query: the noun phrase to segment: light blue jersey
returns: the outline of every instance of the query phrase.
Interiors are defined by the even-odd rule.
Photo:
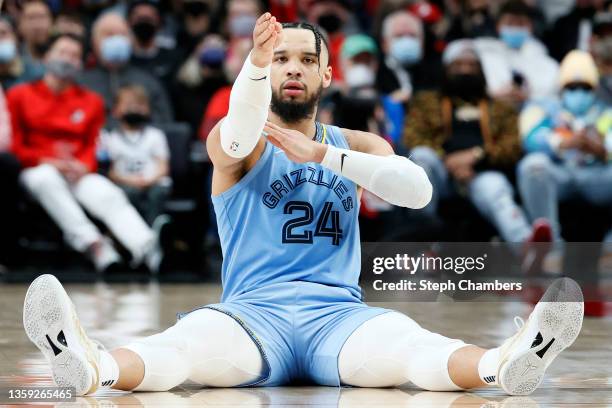
[[[304,281],[348,289],[357,299],[362,298],[358,284],[360,270],[360,240],[359,235],[357,186],[352,181],[327,169],[316,163],[297,164],[288,159],[282,150],[266,142],[265,150],[256,164],[239,182],[226,191],[212,198],[216,215],[223,254],[222,280],[224,288],[222,302],[230,301],[235,297],[262,287],[279,283]],[[318,124],[316,140],[348,150],[348,143],[338,127]]]
[[[362,300],[358,284],[361,262],[358,216],[357,186],[351,181],[315,163],[296,164],[288,159],[282,150],[267,142],[263,154],[255,165],[239,182],[223,193],[212,198],[216,214],[224,259],[222,269],[223,293],[221,303],[203,306],[229,315],[239,323],[257,344],[265,363],[260,378],[243,386],[274,386],[305,381],[323,385],[339,386],[338,356],[348,337],[364,322],[390,310],[366,305]],[[316,141],[348,149],[348,144],[338,127],[317,124]]]

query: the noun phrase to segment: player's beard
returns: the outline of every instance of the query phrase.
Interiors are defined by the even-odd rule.
[[[320,85],[316,92],[307,99],[303,101],[287,100],[283,100],[280,94],[283,91],[272,91],[271,111],[278,115],[284,123],[296,123],[302,120],[312,118],[315,109],[321,97],[323,87]]]

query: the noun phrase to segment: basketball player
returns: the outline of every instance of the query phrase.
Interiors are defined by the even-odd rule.
[[[101,387],[139,391],[167,391],[188,379],[207,387],[269,386],[305,382],[331,386],[390,387],[411,381],[425,390],[459,390],[495,384],[510,394],[530,394],[539,384],[553,359],[576,339],[582,324],[583,302],[540,302],[519,332],[497,348],[487,350],[425,330],[407,316],[388,309],[370,307],[362,302],[358,285],[360,250],[358,223],[358,189],[363,187],[393,204],[418,209],[429,203],[432,188],[423,170],[408,159],[393,155],[393,150],[380,136],[316,123],[315,116],[320,93],[331,84],[328,46],[317,28],[307,24],[280,24],[267,12],[259,18],[253,33],[254,46],[233,86],[228,115],[211,132],[206,146],[214,164],[212,191],[224,256],[222,272],[223,292],[221,303],[204,306],[182,316],[172,328],[109,352],[87,338],[68,297],[57,279],[47,274],[36,279],[29,288],[24,305],[24,323],[27,334],[49,360],[56,384],[76,387],[77,394],[91,394]]]

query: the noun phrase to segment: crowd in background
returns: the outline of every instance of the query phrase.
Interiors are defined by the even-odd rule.
[[[612,0],[413,0],[226,0],[4,0],[0,24],[0,185],[4,193],[0,204],[2,248],[9,254],[23,233],[15,213],[24,212],[23,200],[39,205],[60,229],[69,247],[88,256],[99,271],[128,260],[131,265],[145,264],[152,271],[158,270],[162,253],[158,234],[169,221],[165,205],[181,182],[171,173],[172,162],[187,162],[199,154],[207,167],[204,141],[215,124],[227,113],[231,86],[252,46],[252,30],[259,15],[267,9],[282,22],[302,20],[317,24],[328,38],[334,83],[323,95],[317,115],[320,122],[374,133],[388,140],[397,151],[424,167],[434,186],[434,199],[421,213],[399,212],[375,196],[364,191],[361,208],[364,239],[392,239],[396,227],[427,219],[425,231],[440,223],[440,202],[458,198],[468,201],[504,241],[515,242],[564,239],[557,204],[575,197],[594,207],[612,208],[612,40]],[[173,154],[172,125],[185,122],[191,149]],[[214,240],[216,234],[212,215],[205,235]],[[199,187],[204,198],[210,193],[206,179]],[[206,199],[196,205],[209,207]],[[603,239],[612,242],[612,232]],[[116,251],[117,242],[126,251]]]

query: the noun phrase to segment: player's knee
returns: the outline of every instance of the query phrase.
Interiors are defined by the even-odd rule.
[[[190,341],[190,353],[198,363],[191,366],[189,379],[205,386],[222,387],[230,387],[252,383],[262,378],[265,363],[257,345],[243,327],[230,316],[212,309],[202,309],[189,314],[177,324],[177,330],[181,331],[194,329],[200,332],[196,340]]]

